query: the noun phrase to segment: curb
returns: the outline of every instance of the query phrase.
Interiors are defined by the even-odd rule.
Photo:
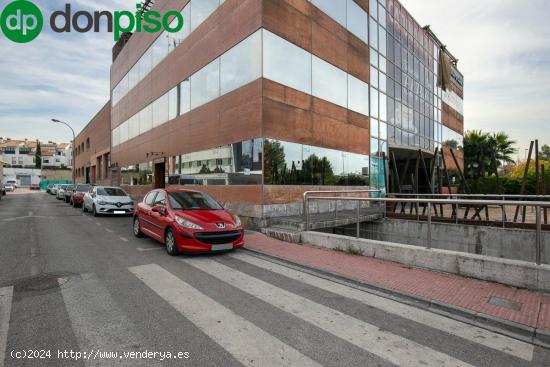
[[[242,250],[259,256],[268,258],[273,262],[313,275],[377,295],[404,304],[425,310],[465,323],[482,328],[516,339],[536,345],[550,350],[550,330],[546,330],[538,329],[524,325],[448,304],[428,299],[423,297],[377,285],[330,271],[313,267],[309,265],[296,262],[261,251],[248,248],[245,246]]]

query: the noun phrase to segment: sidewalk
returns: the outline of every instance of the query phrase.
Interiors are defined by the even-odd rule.
[[[474,315],[478,314],[483,318],[499,322],[520,324],[523,329],[533,328],[544,335],[545,341],[550,334],[550,295],[533,291],[518,289],[494,283],[416,268],[409,268],[400,264],[361,256],[356,256],[310,245],[297,245],[277,240],[256,232],[246,232],[246,248],[302,265],[343,276],[364,283],[416,298],[445,305],[453,309],[462,309]]]

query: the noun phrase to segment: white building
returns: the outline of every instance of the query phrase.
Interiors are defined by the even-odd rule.
[[[0,138],[0,160],[4,162],[4,175],[2,182],[9,180],[15,180],[19,186],[26,187],[32,184],[39,184],[42,177],[41,169],[36,169],[36,154],[37,142],[26,139],[24,140],[18,140],[4,139]],[[42,169],[72,169],[72,146],[68,143],[59,143],[50,142],[41,144]]]

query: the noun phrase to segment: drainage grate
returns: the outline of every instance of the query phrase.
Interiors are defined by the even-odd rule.
[[[494,296],[493,296],[489,299],[488,303],[495,306],[512,310],[517,311],[521,311],[523,304],[519,302]]]

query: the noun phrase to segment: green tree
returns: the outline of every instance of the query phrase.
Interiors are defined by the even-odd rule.
[[[286,159],[284,148],[280,142],[276,141],[271,141],[265,138],[264,143],[264,179],[266,184],[281,184],[280,180],[287,176],[285,171],[286,171],[285,159]]]
[[[42,168],[42,163],[41,148],[40,143],[38,140],[37,143],[35,155],[35,168],[40,169]]]
[[[494,174],[496,170],[504,164],[513,162],[513,156],[516,151],[514,147],[515,143],[505,132],[500,132],[491,134],[483,132],[480,130],[473,130],[467,132],[464,137],[464,159],[465,173],[466,177],[477,181],[480,177],[490,176]],[[494,162],[496,159],[496,168]]]
[[[513,147],[517,142],[511,139],[505,132],[501,132],[491,134],[488,139],[489,147],[490,151],[493,153],[499,168],[502,164],[514,162],[513,155],[518,151]]]
[[[550,146],[549,146],[546,144],[544,144],[541,148],[541,150],[539,154],[541,160],[545,160],[550,161]]]

